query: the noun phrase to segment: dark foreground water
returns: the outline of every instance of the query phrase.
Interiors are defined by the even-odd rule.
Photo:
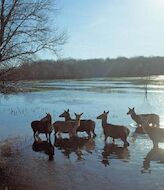
[[[149,80],[147,95],[144,84],[148,82],[143,79],[133,79],[131,78],[113,79],[67,80],[60,81],[42,82],[37,83],[36,85],[50,87],[54,87],[54,90],[41,92],[26,93],[22,93],[15,95],[0,96],[0,157],[0,189],[9,189],[13,190],[26,189],[94,189],[98,190],[113,189],[131,190],[146,189],[150,190],[159,189],[164,190],[164,184],[163,178],[164,172],[164,144],[160,144],[159,149],[152,149],[152,143],[146,135],[138,135],[134,142],[131,136],[135,129],[135,122],[127,115],[128,107],[135,107],[137,113],[157,113],[160,117],[160,127],[164,127],[164,79],[161,77],[154,77]],[[64,134],[62,139],[55,139],[52,134],[51,145],[46,142],[41,142],[40,146],[33,142],[32,131],[30,125],[31,121],[42,118],[46,112],[50,112],[53,117],[53,121],[59,120],[59,116],[64,110],[70,108],[71,116],[74,117],[73,112],[84,112],[83,118],[93,119],[96,123],[96,131],[97,137],[89,139],[85,133],[78,134],[78,138],[71,140]],[[110,138],[105,145],[101,124],[102,123],[95,118],[105,110],[109,110],[109,115],[108,122],[115,124],[124,124],[130,129],[131,133],[128,139],[130,143],[130,147],[123,147],[123,143],[118,139],[114,146]],[[44,135],[40,135],[41,139],[45,140]],[[53,149],[55,154],[52,159]]]

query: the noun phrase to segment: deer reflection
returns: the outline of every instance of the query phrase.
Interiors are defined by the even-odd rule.
[[[164,164],[164,149],[160,148],[152,148],[148,153],[144,159],[143,164],[143,170],[142,168],[141,173],[151,173],[150,165],[151,161],[154,161],[159,164]]]
[[[36,140],[35,138],[35,142],[34,140],[32,147],[33,151],[38,152],[43,152],[49,156],[49,160],[53,160],[54,152],[54,147],[51,142],[52,141],[47,142],[49,141],[43,141],[40,139]]]
[[[124,161],[129,159],[130,156],[128,148],[126,146],[122,147],[117,146],[119,145],[113,144],[109,144],[105,143],[105,145],[103,149],[102,156],[102,158],[101,163],[105,165],[105,166],[109,165],[110,161],[108,160],[113,159],[120,159]]]
[[[85,158],[83,158],[83,154],[82,150],[83,150],[89,153],[93,153],[92,152],[93,149],[94,151],[95,143],[93,139],[93,138],[76,137],[72,138],[69,139],[67,138],[62,139],[64,138],[55,138],[54,146],[58,147],[58,149],[62,150],[62,153],[69,159],[70,159],[70,155],[73,153],[75,153],[77,157],[77,160],[81,160]]]

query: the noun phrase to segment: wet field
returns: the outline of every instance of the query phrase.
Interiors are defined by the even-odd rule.
[[[48,81],[44,82],[37,82],[36,85],[42,87],[51,87],[50,91],[35,92],[6,95],[1,95],[0,100],[0,140],[1,144],[0,167],[0,189],[83,189],[130,189],[159,189],[163,190],[164,158],[164,144],[160,144],[159,149],[153,149],[152,143],[147,135],[138,135],[134,142],[132,136],[135,129],[135,123],[127,113],[129,107],[135,107],[136,113],[155,113],[160,115],[160,127],[164,127],[164,81],[163,77],[152,77],[148,81],[144,79],[128,78],[124,78],[73,80]],[[64,134],[62,139],[55,139],[54,135],[51,136],[51,143],[48,144],[44,135],[39,135],[42,140],[40,147],[34,142],[30,125],[31,121],[43,118],[46,112],[51,113],[53,121],[62,120],[59,116],[64,110],[69,108],[72,118],[74,117],[74,112],[84,112],[82,119],[93,119],[96,123],[96,138],[87,138],[87,134],[83,133],[78,133],[78,138],[71,140]],[[107,144],[104,143],[104,139],[101,122],[95,118],[105,110],[109,112],[108,122],[115,124],[122,124],[127,126],[131,132],[128,138],[130,146],[124,148],[121,140],[117,140],[114,146],[110,137]],[[149,91],[146,92],[146,83]],[[54,154],[52,159],[53,150]]]

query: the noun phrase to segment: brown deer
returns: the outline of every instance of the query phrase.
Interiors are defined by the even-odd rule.
[[[95,131],[95,122],[92,120],[80,120],[80,125],[77,129],[77,132],[85,132],[87,133],[89,137],[91,137],[91,133],[92,133],[94,138],[96,135],[94,129]],[[68,110],[63,112],[59,117],[64,117],[66,122],[72,120],[70,121],[75,121],[70,117],[69,108]]]
[[[50,136],[52,131],[52,125],[51,127],[52,123],[52,118],[50,114],[48,112],[47,115],[43,118],[40,120],[36,120],[31,122],[31,127],[33,131],[34,140],[36,138],[36,134],[37,132],[39,136],[39,133],[45,133],[47,140],[50,140]],[[49,139],[48,137],[49,134]]]
[[[105,137],[105,143],[108,137],[112,137],[113,139],[113,143],[114,141],[114,140],[119,138],[124,142],[124,146],[129,146],[129,144],[127,140],[127,138],[129,134],[130,130],[126,127],[121,125],[115,125],[108,123],[107,122],[107,118],[109,111],[107,112],[104,111],[102,114],[97,117],[97,119],[101,119],[102,121],[102,126]]]
[[[148,133],[149,138],[152,140],[154,148],[158,148],[158,145],[161,141],[161,143],[163,142],[164,144],[164,130],[163,128],[159,128],[151,126],[148,125],[147,121],[144,121],[144,119],[141,126],[143,130],[147,135]]]
[[[143,128],[141,128],[141,126],[143,123],[143,121],[147,123],[148,126],[152,125],[154,127],[159,127],[159,116],[156,114],[136,114],[134,108],[135,107],[131,108],[133,109],[129,108],[129,112],[128,110],[127,115],[130,115],[132,119],[136,122],[138,127],[137,126],[136,132],[140,133],[144,133]]]
[[[61,133],[69,133],[69,136],[72,137],[76,136],[76,133],[77,129],[80,125],[80,118],[83,113],[79,114],[76,114],[75,112],[76,119],[74,121],[70,120],[65,122],[66,121],[55,122],[53,125],[55,133],[56,136],[58,133],[59,137]]]
[[[58,129],[62,127],[62,128],[66,127],[66,122],[64,121],[56,121],[53,123],[54,135],[57,136],[57,134],[60,135],[61,138],[61,133],[58,133]],[[65,130],[64,132],[64,129],[62,133],[68,133],[68,130]]]

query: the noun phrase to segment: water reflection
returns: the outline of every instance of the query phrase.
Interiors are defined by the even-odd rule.
[[[6,184],[8,184],[8,180],[7,175],[5,171],[6,170],[4,170],[0,168],[0,189],[4,190],[8,189],[8,185]]]
[[[77,160],[83,160],[84,158],[84,156],[83,151],[87,151],[86,152],[91,154],[95,147],[95,142],[93,138],[77,137],[75,137],[70,139],[66,138],[62,139],[63,138],[55,138],[54,146],[58,147],[65,156],[69,159],[70,159],[70,155],[73,153],[75,153],[77,157]]]
[[[150,165],[152,161],[154,161],[159,164],[164,164],[164,149],[160,148],[152,148],[148,153],[144,159],[143,164],[143,170],[142,168],[141,173],[151,173],[151,167]]]
[[[38,152],[43,152],[47,155],[49,156],[49,160],[53,160],[54,152],[54,148],[52,144],[51,145],[51,141],[47,142],[49,141],[41,141],[40,139],[38,140],[34,139],[36,140],[34,141],[32,147],[33,151]]]
[[[130,157],[130,155],[129,151],[127,147],[119,147],[118,145],[114,144],[109,144],[105,143],[102,154],[102,158],[101,163],[105,165],[106,166],[110,165],[110,159],[119,159],[123,161],[127,161]]]

